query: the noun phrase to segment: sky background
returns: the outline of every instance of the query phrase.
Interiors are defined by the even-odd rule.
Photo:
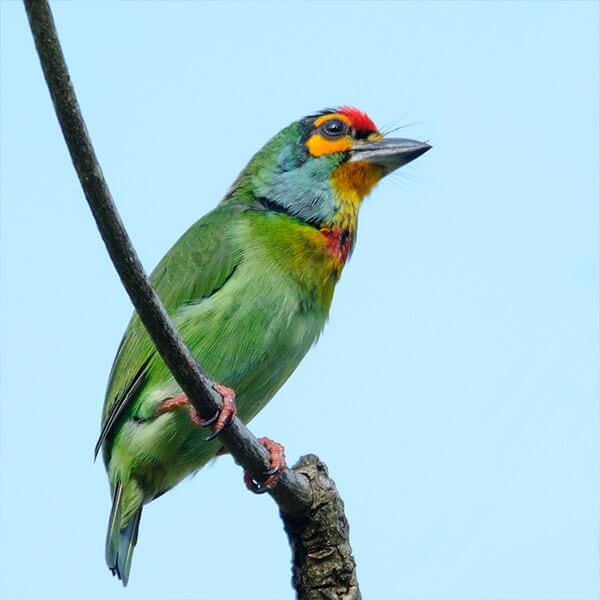
[[[87,124],[112,192],[144,264],[150,270],[181,233],[215,205],[254,152],[287,123],[324,107],[350,103],[364,109],[379,124],[405,125],[402,136],[431,140],[434,149],[376,188],[363,207],[357,248],[338,287],[326,333],[251,429],[285,443],[289,463],[308,452],[317,453],[328,465],[345,502],[362,591],[368,599],[529,600],[589,600],[600,595],[598,546],[600,485],[598,377],[599,7],[598,2],[303,3],[67,2],[54,4],[57,26]],[[246,492],[240,471],[227,456],[145,508],[129,587],[124,591],[104,566],[104,539],[110,504],[104,465],[92,461],[107,375],[132,309],[95,229],[60,134],[20,3],[2,1],[1,10],[1,94],[2,306],[0,596],[6,599],[270,600],[291,598],[289,551],[273,501]]]

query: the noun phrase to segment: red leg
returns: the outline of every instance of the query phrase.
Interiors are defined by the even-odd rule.
[[[244,481],[248,489],[254,493],[261,494],[273,489],[277,484],[282,472],[287,469],[285,458],[284,447],[280,444],[266,437],[263,437],[258,440],[270,452],[270,469],[264,474],[268,477],[261,483],[256,482],[248,472],[244,472]]]
[[[154,416],[158,416],[185,406],[189,406],[189,402],[187,396],[184,394],[180,394],[180,395],[173,397],[168,398],[163,401],[158,408]]]

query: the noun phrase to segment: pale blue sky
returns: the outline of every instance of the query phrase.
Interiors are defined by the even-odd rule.
[[[355,104],[380,123],[413,124],[401,134],[431,141],[434,149],[375,190],[363,209],[357,248],[337,290],[329,323],[320,342],[251,429],[285,443],[289,461],[314,451],[326,461],[345,501],[363,594],[368,599],[537,600],[585,600],[598,597],[599,472],[598,325],[599,4],[595,2],[304,3],[67,2],[54,5],[56,20],[76,88],[108,182],[143,261],[150,270],[186,227],[216,204],[249,157],[283,126],[307,113],[332,105]],[[104,566],[104,535],[110,504],[103,465],[92,461],[106,379],[131,308],[98,237],[59,132],[20,3],[1,2],[2,260],[1,588],[2,599],[261,600],[291,598],[288,547],[272,500],[247,493],[239,469],[226,457],[146,508],[129,587],[124,591]]]

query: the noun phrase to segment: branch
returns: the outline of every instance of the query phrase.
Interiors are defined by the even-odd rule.
[[[294,515],[282,515],[283,522],[292,550],[292,583],[300,600],[361,600],[356,571],[356,567],[349,540],[349,525],[345,515],[343,502],[337,491],[335,484],[329,477],[326,465],[313,455],[308,455],[300,458],[293,468],[297,473],[305,475],[309,480],[313,494],[313,501],[310,509]]]
[[[58,119],[76,171],[87,200],[112,261],[130,298],[161,356],[193,406],[203,418],[208,419],[221,407],[221,396],[213,389],[213,384],[197,363],[172,323],[156,293],[153,289],[121,220],[98,162],[77,101],[57,35],[49,5],[46,0],[24,0],[36,46]],[[269,456],[267,451],[237,417],[220,435],[225,447],[244,468],[260,482],[269,466]],[[310,504],[311,496],[306,481],[287,471],[279,483],[277,496],[289,511],[300,510]]]
[[[222,401],[212,382],[197,363],[173,324],[147,276],[121,220],[102,172],[84,122],[70,78],[47,0],[23,0],[38,54],[62,132],[87,201],[111,259],[130,298],[160,355],[192,405],[203,418],[208,419],[220,408]],[[269,492],[278,505],[294,552],[294,581],[302,579],[296,572],[305,568],[315,557],[305,553],[304,537],[295,539],[298,523],[311,523],[312,517],[322,509],[324,481],[330,498],[324,502],[341,509],[335,521],[326,525],[335,529],[338,525],[338,517],[344,520],[343,506],[332,482],[328,478],[318,477],[300,461],[298,468],[284,470],[277,486]],[[269,456],[267,451],[239,419],[235,419],[220,435],[222,443],[236,461],[259,482],[269,467]],[[319,583],[319,589],[329,595],[308,595],[298,587],[299,598],[359,598],[354,567],[346,534],[345,542],[348,552],[342,552],[352,562],[352,578],[355,591],[353,596],[339,595],[335,588],[330,587],[333,596]],[[321,582],[323,578],[316,575],[309,580]],[[308,550],[314,554],[314,543]],[[316,540],[322,534],[318,531]]]

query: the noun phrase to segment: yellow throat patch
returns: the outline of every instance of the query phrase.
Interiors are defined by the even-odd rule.
[[[365,162],[351,162],[340,165],[333,173],[331,179],[332,185],[340,201],[340,206],[336,220],[342,228],[355,229],[359,206],[362,201],[370,192],[383,175],[383,170],[381,166]]]

